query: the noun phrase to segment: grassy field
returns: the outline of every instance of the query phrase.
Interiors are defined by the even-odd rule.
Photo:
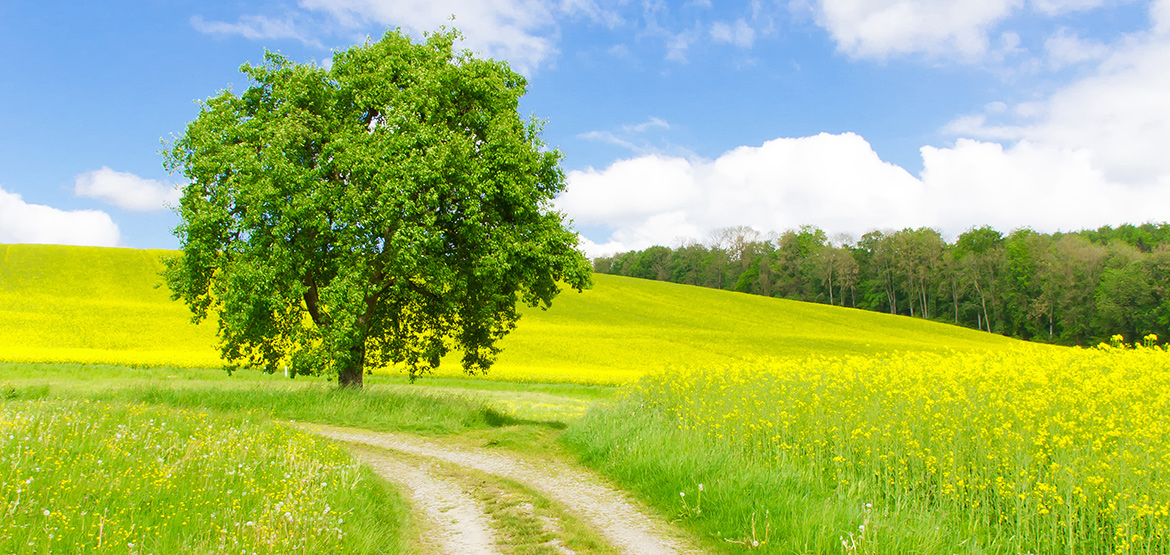
[[[410,511],[400,495],[334,444],[240,410],[229,416],[187,409],[172,409],[135,403],[45,399],[0,401],[0,456],[5,470],[0,488],[0,502],[6,517],[0,520],[0,553],[401,553],[409,543]]]
[[[191,326],[186,310],[156,287],[159,251],[0,245],[0,391],[8,414],[68,414],[68,420],[115,427],[137,421],[137,411],[163,411],[178,418],[214,418],[216,434],[248,421],[262,437],[275,420],[309,421],[449,437],[544,456],[571,456],[599,470],[725,552],[812,553],[1128,554],[1170,553],[1170,373],[1170,353],[1164,348],[1069,349],[1025,344],[993,335],[921,320],[612,276],[597,276],[593,290],[560,295],[550,311],[527,310],[488,379],[462,377],[453,364],[413,385],[390,368],[369,376],[365,392],[338,392],[324,379],[288,379],[247,370],[229,376],[215,368],[214,326]],[[93,541],[88,519],[56,523],[87,531],[73,541]],[[16,433],[0,436],[0,451],[20,443]],[[49,522],[32,516],[21,523],[25,532]],[[284,456],[257,449],[255,457]],[[103,447],[84,443],[77,452]]]
[[[878,352],[956,349],[961,350],[1003,348],[1016,342],[999,336],[931,322],[863,311],[598,274],[595,287],[583,293],[568,291],[557,297],[551,310],[525,309],[518,328],[500,343],[505,350],[488,377],[496,380],[598,384],[624,384],[646,373],[677,365],[722,366],[762,357],[802,357],[821,354],[862,355]],[[76,362],[151,366],[218,367],[213,324],[191,325],[187,310],[160,287],[158,256],[175,254],[165,251],[31,245],[0,245],[0,360],[15,362]],[[457,357],[449,357],[439,375],[459,376]]]

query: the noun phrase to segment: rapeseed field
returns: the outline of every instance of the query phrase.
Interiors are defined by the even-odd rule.
[[[197,326],[191,323],[189,311],[180,303],[171,301],[169,291],[161,285],[159,258],[170,251],[40,245],[0,245],[0,360],[11,362],[64,362],[103,363],[140,366],[215,367],[220,365],[215,344],[215,323],[207,322]]]
[[[896,553],[912,545],[933,552],[1010,553],[1170,553],[1170,351],[1165,347],[1105,345],[1087,350],[1023,345],[1013,349],[945,354],[925,352],[869,357],[852,356],[778,360],[714,367],[684,367],[650,374],[629,388],[627,402],[612,411],[648,410],[664,417],[658,424],[674,428],[679,437],[703,438],[678,447],[680,457],[716,457],[719,450],[730,460],[765,468],[865,509],[845,526],[813,520],[807,526],[842,543],[825,551]],[[893,540],[912,526],[904,523],[930,520],[941,523],[941,537]],[[656,432],[648,425],[603,447],[621,452]],[[676,488],[696,494],[692,483],[701,476],[679,476]],[[771,493],[758,497],[761,522]],[[890,512],[898,512],[899,530],[889,530]],[[741,484],[742,497],[750,498],[750,484]],[[707,511],[719,513],[720,506],[712,501]],[[602,418],[585,426],[604,427]]]
[[[584,292],[564,291],[549,310],[525,308],[517,329],[501,341],[504,351],[487,378],[513,381],[618,385],[629,382],[648,372],[674,365],[716,366],[740,363],[760,357],[805,357],[818,354],[864,355],[876,352],[999,349],[1018,343],[1000,336],[910,318],[615,276],[595,275],[595,287]],[[77,362],[146,366],[219,367],[214,322],[191,325],[188,309],[171,298],[161,279],[159,257],[179,254],[167,251],[33,245],[0,245],[0,360],[11,362]],[[460,376],[457,353],[446,358],[438,375]],[[394,368],[375,370],[394,375]]]

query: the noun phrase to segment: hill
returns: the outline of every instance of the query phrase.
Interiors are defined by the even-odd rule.
[[[616,276],[595,275],[595,288],[581,293],[566,291],[555,300],[551,310],[526,309],[517,329],[500,343],[505,351],[491,373],[492,378],[551,382],[622,383],[651,370],[674,366],[724,366],[761,357],[799,357],[901,351],[1002,348],[1016,342],[999,336],[919,319]],[[213,323],[191,324],[189,310],[171,299],[159,276],[160,257],[174,251],[32,245],[0,245],[0,360],[23,362],[59,361],[197,367],[218,366]],[[440,373],[458,374],[457,359],[451,356]]]

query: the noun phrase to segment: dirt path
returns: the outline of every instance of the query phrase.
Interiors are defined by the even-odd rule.
[[[452,555],[498,555],[488,518],[479,507],[479,503],[452,481],[435,476],[426,465],[412,465],[371,449],[362,449],[354,453],[380,475],[404,486],[415,505],[422,508],[430,524],[429,529],[435,532],[435,536],[431,538],[443,552]]]
[[[522,483],[583,518],[620,552],[632,555],[664,555],[701,553],[684,543],[668,523],[637,508],[623,493],[608,486],[596,475],[564,464],[546,461],[536,463],[508,454],[483,449],[452,446],[415,436],[404,434],[374,432],[366,430],[318,425],[301,425],[307,430],[330,438],[439,460]],[[400,483],[417,478],[388,467],[391,472],[386,477]],[[479,553],[488,551],[461,551],[458,553]],[[418,501],[425,507],[432,501]],[[425,468],[416,470],[427,475]]]

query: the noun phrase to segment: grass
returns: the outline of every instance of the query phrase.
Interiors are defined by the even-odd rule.
[[[128,403],[84,400],[11,400],[0,402],[0,457],[6,467],[0,486],[0,505],[6,516],[0,520],[0,553],[322,553],[400,553],[408,550],[411,518],[408,507],[396,491],[361,466],[337,445],[241,411],[229,416]]]
[[[755,540],[769,553],[1170,553],[1170,380],[1170,352],[1163,348],[1059,349],[1036,346],[1005,351],[771,361],[719,369],[691,368],[650,375],[630,388],[621,403],[599,408],[566,432],[564,439],[582,458],[703,535],[723,540],[729,554],[740,549],[734,542]],[[682,502],[697,503],[699,483],[704,485],[701,515]]]
[[[515,382],[620,385],[650,372],[678,365],[716,366],[740,363],[762,356],[800,358],[817,354],[854,355],[895,351],[998,349],[1017,343],[999,336],[911,318],[615,276],[596,275],[594,288],[582,293],[564,291],[549,311],[525,308],[517,329],[500,342],[505,351],[487,378]],[[166,288],[158,288],[159,257],[176,252],[32,245],[0,245],[0,360],[29,363],[70,362],[148,366],[213,367],[218,365],[213,324],[191,325],[186,307],[170,300]],[[446,358],[440,376],[460,377],[456,356]],[[388,376],[400,375],[393,369],[383,369]]]

